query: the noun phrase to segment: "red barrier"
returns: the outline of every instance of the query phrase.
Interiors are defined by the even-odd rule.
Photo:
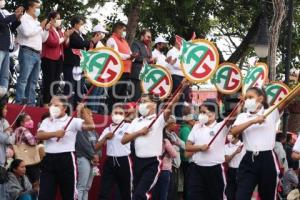
[[[37,127],[41,121],[41,119],[42,115],[49,111],[48,110],[44,108],[34,107],[25,107],[27,108],[23,111],[29,114],[34,122],[35,122],[34,127],[32,131],[33,134],[36,134],[37,128]],[[96,130],[98,134],[102,133],[103,130],[111,121],[110,117],[96,114],[93,115],[93,116],[96,126]],[[8,104],[7,107],[8,110],[7,119],[10,123],[12,123],[22,108],[22,105]],[[98,176],[94,178],[93,184],[90,190],[89,199],[90,200],[96,200],[99,191],[100,185],[100,176],[99,178]],[[105,156],[106,151],[103,151],[103,156],[101,160],[99,168],[102,173],[103,160],[104,162]],[[61,199],[58,194],[57,200]]]

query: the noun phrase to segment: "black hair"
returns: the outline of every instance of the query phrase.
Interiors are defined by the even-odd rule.
[[[83,17],[79,16],[73,16],[71,19],[70,24],[71,22],[71,27],[74,28],[76,24],[80,23],[80,21],[84,21],[83,22],[85,21]]]
[[[175,36],[172,36],[170,39],[170,44],[173,46],[175,46],[176,42],[176,40]]]
[[[66,109],[66,112],[69,116],[71,111],[70,107],[71,103],[70,105],[69,98],[67,96],[63,95],[56,95],[55,97],[61,102]]]
[[[217,122],[218,120],[222,120],[220,118],[220,112],[218,103],[214,100],[208,100],[204,101],[202,105],[199,107],[204,106],[208,109],[208,111],[215,113]]]
[[[17,119],[15,124],[15,128],[17,128],[21,126],[22,122],[24,122],[24,121],[26,117],[27,115],[28,117],[28,114],[24,112],[20,114]]]
[[[7,103],[1,102],[0,102],[0,119],[3,119],[4,118],[3,113],[4,108],[5,110],[6,104]]]
[[[287,134],[286,141],[288,144],[291,140],[292,142],[292,134]]]
[[[112,31],[115,32],[119,29],[121,29],[125,27],[126,27],[128,26],[124,23],[119,21],[120,22],[116,22],[113,26]]]
[[[148,97],[152,102],[159,103],[160,99],[159,101],[159,95],[151,93],[146,93],[142,94],[142,97]]]
[[[278,142],[282,142],[280,141],[286,139],[286,137],[284,133],[280,132],[276,134],[276,141]]]
[[[259,96],[263,96],[263,101],[262,103],[265,109],[269,108],[269,105],[267,101],[267,97],[266,94],[264,90],[256,87],[252,87],[248,89],[247,92],[249,91],[253,91]]]
[[[59,12],[55,11],[51,11],[48,15],[48,18],[47,18],[49,22],[52,18],[53,19],[57,17],[58,14],[59,16]]]
[[[14,159],[11,164],[9,170],[10,172],[14,172],[14,170],[18,168],[20,165],[22,161],[23,163],[23,160],[19,159]]]
[[[40,4],[41,2],[38,0],[27,0],[26,2],[25,0],[24,6],[25,10],[27,10],[31,7],[34,6],[35,2],[36,3]]]
[[[152,32],[148,29],[143,29],[140,34],[140,36],[144,36],[147,32],[150,33]]]

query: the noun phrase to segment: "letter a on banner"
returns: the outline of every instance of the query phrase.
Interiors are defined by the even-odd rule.
[[[115,84],[120,79],[123,72],[123,63],[120,57],[117,52],[110,48],[103,47],[90,51],[85,51],[81,50],[79,55],[81,58],[80,66],[83,70],[88,81],[92,84],[98,87],[109,87]]]
[[[276,82],[272,82],[266,86],[265,90],[267,97],[268,104],[271,106],[276,105],[289,94],[290,90],[290,88],[286,85],[284,83]]]
[[[197,83],[204,82],[212,76],[216,70],[219,64],[219,54],[215,46],[209,41],[202,39],[198,39],[191,42],[189,42],[182,40],[181,54],[180,58],[182,71],[187,79],[192,82]]]
[[[158,65],[152,65],[144,64],[144,65],[140,73],[141,87],[144,93],[149,93],[158,95],[160,99],[164,99],[168,97],[171,93],[173,85],[172,86],[173,83],[172,78],[169,72],[165,67]]]

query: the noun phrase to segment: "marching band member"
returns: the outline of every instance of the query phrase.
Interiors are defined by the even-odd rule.
[[[238,174],[238,185],[236,199],[239,200],[251,199],[252,194],[257,184],[258,186],[258,191],[261,199],[266,200],[276,199],[279,169],[278,162],[273,151],[275,143],[276,129],[277,122],[280,117],[280,113],[289,102],[299,94],[300,88],[282,104],[268,116],[264,117],[265,110],[268,106],[267,100],[264,91],[258,88],[249,88],[246,93],[245,107],[248,112],[239,114],[231,130],[232,135],[238,135],[242,134],[244,145],[247,151],[240,164]]]
[[[225,161],[228,163],[227,178],[226,196],[227,196],[228,200],[235,200],[235,196],[237,187],[237,183],[236,178],[238,168],[241,161],[246,152],[245,147],[244,149],[243,144],[239,139],[239,137],[234,136],[231,134],[227,135],[227,139],[229,143],[225,145]]]
[[[161,161],[160,156],[162,155],[163,147],[163,129],[171,113],[170,110],[181,94],[183,89],[188,85],[188,81],[184,81],[182,88],[168,105],[164,112],[159,116],[150,129],[148,127],[157,116],[156,112],[157,108],[157,103],[158,99],[156,96],[149,94],[144,94],[141,99],[139,106],[139,112],[141,115],[141,117],[134,119],[123,137],[122,142],[124,144],[134,140],[135,152],[136,156],[134,158],[134,187],[133,200],[141,200],[148,199],[151,195],[151,191],[154,186],[155,185],[161,170]]]
[[[110,199],[110,195],[114,185],[117,183],[121,194],[122,200],[131,200],[132,192],[132,183],[133,179],[132,168],[132,162],[130,156],[131,151],[130,148],[130,142],[124,145],[120,142],[124,134],[128,128],[130,124],[125,122],[123,124],[122,122],[125,118],[125,110],[121,104],[115,106],[112,112],[112,122],[109,126],[105,128],[100,137],[98,142],[95,146],[96,149],[101,149],[107,143],[107,157],[104,163],[103,170],[101,189],[99,195],[99,200],[106,200]],[[120,123],[122,123],[115,133],[113,133],[115,129]]]
[[[67,97],[63,96],[54,96],[49,104],[51,104],[49,108],[50,116],[43,121],[38,130],[36,139],[44,141],[46,154],[41,163],[40,190],[39,195],[39,199],[44,200],[51,200],[55,199],[57,186],[58,184],[63,199],[77,199],[76,180],[76,169],[75,154],[74,156],[76,135],[78,131],[90,131],[95,129],[95,126],[91,117],[84,108],[84,104],[78,104],[77,111],[80,115],[82,119],[76,118],[73,119],[66,130],[64,129],[71,117],[69,116],[67,111],[69,106]],[[56,141],[59,137],[60,141]]]
[[[208,145],[225,121],[217,123],[218,113],[218,104],[211,102],[206,102],[200,107],[199,123],[195,124],[191,132],[188,137],[188,140],[186,144],[186,152],[194,152],[192,159],[192,163],[189,168],[188,193],[187,195],[189,200],[208,200],[206,199],[215,200],[226,199],[225,193],[226,179],[222,164],[225,162],[225,142],[228,129],[229,123],[221,130],[220,135],[218,135],[213,143],[209,147]]]

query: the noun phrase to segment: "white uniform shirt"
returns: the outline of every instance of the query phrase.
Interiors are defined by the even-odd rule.
[[[216,165],[221,164],[225,161],[225,144],[226,136],[228,132],[228,128],[225,126],[222,130],[220,134],[219,134],[211,145],[209,149],[205,152],[199,151],[193,154],[192,158],[192,162],[200,166],[212,166]],[[189,141],[196,145],[203,145],[208,144],[217,132],[224,122],[223,121],[219,123],[215,122],[209,126],[198,124],[194,125],[188,137],[188,141]]]
[[[107,149],[106,149],[108,157],[109,156],[116,157],[127,156],[131,153],[130,148],[130,143],[128,143],[124,145],[121,143],[122,137],[123,139],[124,134],[128,128],[130,124],[128,123],[123,123],[118,129],[115,133],[114,137],[111,140],[107,140]],[[117,126],[112,124],[108,127],[106,127],[100,136],[99,141],[104,138],[107,134],[114,131]]]
[[[106,45],[106,46],[114,49],[120,56],[122,60],[128,60],[131,56],[131,51],[130,54],[126,54],[122,53],[119,52],[117,44],[114,38],[111,37],[107,40]]]
[[[246,152],[246,150],[244,146],[243,145],[242,151],[234,156],[230,162],[228,164],[229,167],[234,168],[238,168],[241,161]],[[225,145],[225,155],[230,156],[242,145],[244,144],[240,141],[239,141],[235,144],[229,143]]]
[[[163,53],[156,49],[155,48],[152,52],[152,57],[157,60],[155,64],[160,65],[164,67],[167,67],[168,63],[166,61],[166,57]]]
[[[161,156],[163,149],[162,147],[163,143],[163,129],[165,126],[165,121],[164,116],[165,115],[161,114],[151,128],[149,132],[145,136],[141,136],[135,139],[135,150],[137,157],[142,158],[147,158],[152,157]],[[130,134],[140,130],[150,125],[153,120],[155,119],[156,115],[152,115],[150,116],[137,118],[133,120],[127,131],[128,134]]]
[[[243,135],[243,140],[246,150],[249,151],[255,152],[260,151],[266,151],[273,150],[275,145],[276,130],[277,132],[276,125],[277,123],[280,118],[280,114],[278,110],[279,109],[276,109],[267,117],[264,123],[251,125],[251,126],[244,130]],[[262,115],[265,113],[265,109],[263,107],[257,114],[243,113],[239,114],[233,125],[233,127],[244,123],[255,118],[260,115]]]
[[[180,50],[179,50],[175,47],[171,48],[168,52],[166,58],[171,57],[172,60],[177,59],[175,64],[174,65],[168,64],[167,66],[173,76],[174,75],[184,76],[182,71],[181,69],[179,57],[180,55]]]
[[[45,152],[48,153],[58,153],[71,152],[75,151],[75,147],[76,135],[78,131],[82,131],[83,120],[79,118],[73,118],[73,119],[67,129],[64,137],[57,141],[57,138],[52,138],[44,141],[45,148]],[[53,132],[64,129],[70,119],[69,115],[65,115],[64,117],[57,119],[47,118],[43,120],[38,131]]]
[[[43,31],[38,20],[33,18],[25,12],[25,13],[21,18],[21,24],[18,26],[17,31],[17,41],[21,46],[25,46],[35,49],[33,50],[41,51],[42,49],[42,43],[46,41],[48,37],[49,33],[48,31]]]

